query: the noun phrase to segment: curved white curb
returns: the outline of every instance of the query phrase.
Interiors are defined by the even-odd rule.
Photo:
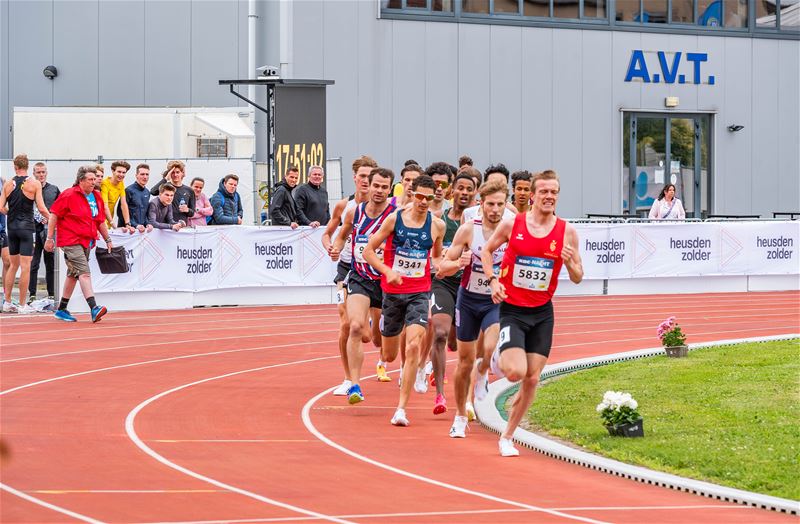
[[[800,502],[727,487],[635,466],[569,447],[558,442],[517,427],[513,437],[516,442],[548,456],[593,469],[642,482],[727,501],[795,515],[800,511]],[[663,347],[645,349],[575,360],[546,366],[542,373],[541,380],[555,376],[605,364],[663,354]],[[490,384],[489,393],[483,401],[474,403],[480,424],[497,433],[501,433],[506,425],[496,406],[497,398],[514,385],[505,378]],[[762,342],[800,338],[800,334],[783,335],[729,340],[689,345],[690,350],[700,348],[752,342]]]

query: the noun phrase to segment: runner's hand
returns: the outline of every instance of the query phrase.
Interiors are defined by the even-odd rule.
[[[332,261],[336,262],[339,260],[340,252],[332,246],[331,247],[328,251],[328,253]]]
[[[504,301],[507,297],[505,290],[505,286],[498,281],[497,279],[493,279],[490,284],[490,288],[492,292],[492,299],[493,303],[498,304]]]
[[[394,270],[390,270],[386,275],[385,274],[387,283],[398,286],[402,285],[402,278],[399,273],[395,272]]]
[[[464,249],[459,259],[459,267],[462,269],[469,265],[472,257],[472,253],[470,249]]]
[[[561,253],[561,257],[565,263],[569,264],[574,258],[575,251],[570,244],[565,244],[562,249]]]

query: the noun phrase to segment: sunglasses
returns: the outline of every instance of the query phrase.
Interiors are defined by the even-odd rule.
[[[450,185],[451,184],[447,181],[435,181],[437,188],[447,189]]]
[[[421,202],[426,200],[430,202],[434,200],[434,195],[432,194],[427,195],[419,192],[414,192],[413,191],[412,196]]]

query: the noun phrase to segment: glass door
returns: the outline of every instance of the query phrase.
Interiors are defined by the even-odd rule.
[[[625,113],[623,124],[623,206],[623,211],[632,215],[646,217],[665,184],[675,184],[676,195],[682,202],[688,217],[700,217],[708,214],[710,198],[709,183],[710,178],[709,143],[710,115],[653,114],[649,113]]]

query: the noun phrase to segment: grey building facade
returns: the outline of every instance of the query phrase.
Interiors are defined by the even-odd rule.
[[[469,154],[480,169],[500,161],[512,170],[554,168],[562,178],[561,215],[576,217],[591,213],[643,212],[666,181],[675,180],[689,214],[759,214],[800,210],[800,31],[793,28],[787,1],[771,29],[761,4],[739,2],[745,23],[697,26],[709,11],[708,3],[694,2],[694,25],[679,24],[679,0],[669,1],[669,23],[644,23],[657,19],[651,0],[638,1],[633,13],[625,14],[620,0],[611,4],[575,2],[576,19],[554,18],[565,4],[550,0],[550,17],[527,16],[530,1],[495,0],[483,6],[467,0],[297,1],[258,3],[258,64],[279,64],[283,77],[334,79],[327,96],[327,157],[342,157],[346,191],[352,188],[346,168],[359,154],[368,154],[397,171],[409,157],[425,164],[442,159],[454,164],[460,155]],[[2,0],[0,12],[3,37],[0,157],[13,157],[10,123],[14,107],[76,105],[101,106],[232,106],[238,103],[216,80],[247,77],[248,1],[40,1]],[[59,76],[51,81],[42,75],[43,66],[56,65]]]

